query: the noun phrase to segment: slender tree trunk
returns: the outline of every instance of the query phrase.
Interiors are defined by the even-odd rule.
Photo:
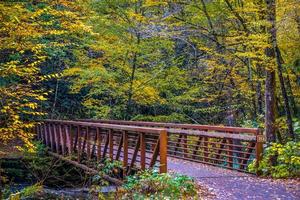
[[[288,96],[286,90],[283,76],[282,71],[282,67],[281,56],[277,41],[276,19],[276,1],[274,0],[267,0],[268,19],[271,24],[270,34],[272,43],[272,47],[274,52],[274,54],[276,61],[281,90],[284,102],[284,107],[286,116],[286,120],[288,128],[288,135],[293,139],[295,138],[292,123],[292,118],[290,109],[289,104]]]
[[[295,100],[294,95],[292,89],[290,78],[288,72],[287,74],[287,78],[286,82],[287,84],[287,88],[289,92],[288,91],[289,95],[289,98],[291,102],[291,108],[292,106],[294,116],[297,116],[298,114],[297,106]]]
[[[132,71],[130,79],[130,84],[128,94],[127,106],[126,111],[126,118],[127,120],[131,117],[132,113],[132,104],[133,88],[133,84],[135,77],[136,65],[137,57],[136,52],[134,55],[132,67]]]
[[[266,110],[265,117],[265,128],[267,140],[269,142],[275,142],[276,139],[275,134],[275,88],[276,84],[275,79],[275,69],[266,68],[266,72],[265,91],[265,106]],[[275,10],[275,0],[265,0],[267,7],[267,14],[266,18],[271,24],[274,20],[275,14],[274,16]],[[273,49],[269,48],[266,49],[266,54],[270,59],[270,60],[274,59],[274,54]],[[274,36],[273,37],[274,32],[270,27],[268,31],[270,35],[270,42]]]
[[[263,74],[262,76],[262,71],[261,66],[257,66],[257,75],[259,79],[257,85],[257,92],[256,90],[257,96],[257,100],[258,114],[263,114],[263,101],[262,86],[262,81],[261,81]]]
[[[56,83],[55,92],[53,104],[52,106],[50,118],[53,119],[55,115],[55,110],[57,101],[58,91],[59,84],[59,80],[57,78]]]
[[[281,90],[284,102],[284,107],[286,116],[286,120],[288,128],[288,132],[289,136],[293,139],[295,139],[294,131],[293,130],[292,117],[290,109],[288,97],[285,86],[284,79],[282,73],[282,66],[280,56],[280,51],[277,45],[277,41],[276,38],[277,37],[273,38],[273,46],[275,50],[276,61],[277,63],[278,75],[279,77]],[[274,32],[276,33],[276,31]],[[274,35],[276,36],[276,34]]]
[[[251,62],[249,57],[247,60],[248,62],[246,63],[248,63],[247,67],[248,71],[248,80],[250,85],[251,91],[252,91],[256,90],[254,88],[253,80],[252,79],[252,75]],[[252,115],[254,121],[257,117],[257,110],[256,99],[255,101],[256,96],[254,92],[251,96],[251,100],[253,108],[253,113]]]
[[[132,63],[132,71],[130,79],[130,84],[128,93],[128,97],[126,111],[125,119],[130,119],[132,115],[132,104],[133,88],[133,84],[135,79],[135,75],[137,66],[137,53],[134,53],[134,55]],[[136,38],[137,36],[137,45],[141,44],[140,43],[140,36],[137,32]]]

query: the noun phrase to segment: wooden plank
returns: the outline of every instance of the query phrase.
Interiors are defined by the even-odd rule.
[[[150,133],[154,133],[159,134],[161,130],[165,130],[164,129],[158,128],[142,127],[138,126],[117,125],[111,124],[105,124],[86,122],[75,121],[59,120],[43,120],[46,122],[56,123],[60,123],[76,125],[93,127],[97,127],[106,129],[110,129],[122,131],[126,131],[139,132]]]
[[[227,153],[228,163],[229,167],[233,167],[233,151],[232,153],[233,147],[232,146],[233,142],[232,139],[228,139],[227,142],[229,145],[228,147],[229,151],[227,151]]]
[[[103,154],[102,158],[105,158],[106,156],[106,155],[108,148],[109,143],[109,139],[110,135],[109,137],[109,131],[106,135],[106,140],[105,145],[103,150]]]
[[[183,140],[184,138],[183,143],[183,147],[185,148],[184,151],[184,157],[187,158],[188,157],[187,153],[188,155],[188,137],[187,139],[188,136],[187,135],[183,135]]]
[[[99,162],[101,159],[101,142],[102,138],[100,134],[100,130],[99,129],[101,128],[96,128],[97,140],[97,161]]]
[[[163,131],[161,131],[159,138],[160,142],[159,146],[160,162],[160,173],[166,173],[167,171],[167,133],[164,129]]]
[[[114,145],[113,136],[113,132],[110,128],[108,132],[109,140],[109,157],[112,161],[113,159],[113,149]]]
[[[99,128],[96,128],[96,133],[94,134],[94,138],[91,151],[91,157],[94,157],[96,151],[97,143],[97,136],[98,138],[97,129]]]
[[[68,151],[69,156],[73,155],[72,154],[72,143],[71,130],[70,132],[71,127],[69,125],[65,125],[66,142],[66,144]]]
[[[81,127],[79,126],[77,126],[78,139],[76,140],[78,140],[77,155],[77,161],[80,162],[81,160],[81,148],[82,144],[81,131]]]
[[[60,142],[62,150],[62,155],[65,155],[66,145],[66,141],[64,140],[66,140],[65,136],[65,132],[63,130],[63,125],[61,124],[59,124],[59,128],[60,140],[61,138]]]
[[[87,136],[87,128],[88,130],[87,126],[85,130],[82,131],[84,131],[83,134],[83,143],[81,149],[81,155],[84,155],[86,150]]]
[[[256,168],[258,168],[262,159],[263,153],[263,146],[264,140],[260,139],[264,137],[260,130],[258,130],[257,132],[257,136],[256,147],[255,145],[256,149]],[[260,175],[261,172],[259,171],[257,171],[257,175]]]
[[[74,152],[77,151],[78,140],[79,134],[79,126],[76,126],[76,132],[73,145],[73,150]]]
[[[50,141],[51,151],[54,152],[54,135],[52,129],[52,124],[49,124],[48,128],[48,132],[50,137]]]
[[[159,154],[160,146],[160,135],[159,138],[157,140],[152,156],[149,166],[150,169],[154,167],[156,161]]]
[[[208,153],[208,138],[206,137],[204,137],[204,142],[203,140],[204,148],[204,158],[205,156],[204,161],[207,162],[208,160],[207,159],[208,155],[207,151]]]
[[[55,152],[58,153],[60,152],[59,139],[57,128],[57,124],[53,124],[54,139],[55,143]]]
[[[193,124],[186,124],[168,123],[152,122],[138,121],[134,121],[114,120],[98,120],[84,119],[76,120],[78,121],[89,122],[98,123],[110,124],[129,125],[134,126],[155,127],[169,128],[186,129],[202,130],[217,131],[242,133],[250,133],[256,135],[256,134],[258,130],[257,128],[248,128],[240,127],[220,126],[205,125]]]
[[[145,170],[146,166],[146,144],[145,133],[140,133],[140,155],[141,153],[140,158],[140,160],[141,170]]]
[[[45,123],[44,124],[44,129],[45,137],[45,141],[47,148],[49,145],[49,139],[47,138],[49,138],[47,125],[49,124]]]
[[[116,156],[115,160],[119,160],[122,148],[123,144],[123,135],[125,134],[122,134],[121,137],[118,147]]]
[[[87,160],[90,160],[91,158],[91,150],[90,137],[91,139],[90,134],[89,127],[86,127],[86,136],[87,150]]]
[[[246,141],[256,141],[256,136],[254,135],[238,134],[234,134],[222,132],[211,132],[194,130],[190,130],[172,129],[167,129],[168,133],[178,134],[196,136],[204,136],[214,138],[223,138],[236,139]]]
[[[135,146],[133,155],[131,161],[127,175],[128,173],[128,175],[130,174],[132,169],[134,166],[134,164],[136,160],[138,153],[140,145],[140,135],[139,133],[137,140],[137,142]]]
[[[122,136],[123,134],[123,178],[127,175],[128,159],[128,136],[127,131],[123,131]]]
[[[74,135],[75,137],[73,125],[71,125],[69,126],[69,130],[70,138],[69,136],[70,142],[70,153],[73,154],[74,152],[74,146],[73,148],[74,142]]]

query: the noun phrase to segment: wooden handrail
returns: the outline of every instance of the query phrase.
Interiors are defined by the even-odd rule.
[[[42,120],[45,122],[53,123],[66,124],[73,125],[86,126],[102,128],[111,129],[121,130],[132,131],[148,133],[160,134],[162,130],[163,131],[166,129],[160,128],[143,127],[137,126],[119,125],[115,124],[101,123],[96,123],[77,121],[59,120]]]
[[[210,132],[194,130],[190,130],[170,129],[166,129],[168,133],[175,133],[184,135],[197,136],[207,136],[213,138],[219,138],[236,139],[246,141],[256,141],[256,136],[254,135],[242,135],[229,133],[215,132]]]
[[[160,173],[167,173],[167,131],[163,128],[157,128],[134,126],[110,124],[86,122],[65,120],[45,120],[39,122],[36,129],[38,138],[49,147],[49,150],[56,155],[63,156],[71,161],[78,163],[78,166],[81,166],[82,160],[91,161],[95,161],[95,168],[97,162],[101,162],[108,158],[112,160],[121,160],[123,168],[122,167],[123,178],[132,172],[133,168],[139,168],[146,169],[158,166]],[[156,144],[152,150],[149,145],[146,145],[150,139],[156,141]],[[76,154],[77,161],[72,160]],[[137,135],[139,139],[132,141]],[[151,158],[151,162],[147,161],[146,158]],[[90,168],[89,164],[85,164]],[[85,161],[91,165],[93,164]]]
[[[159,127],[168,128],[187,129],[206,130],[215,131],[234,132],[238,133],[242,133],[259,134],[260,130],[257,128],[247,128],[241,127],[221,126],[202,125],[194,124],[188,124],[168,123],[154,122],[134,121],[113,120],[105,120],[83,119],[79,119],[75,121],[81,121],[99,123],[115,124],[126,125],[140,126],[149,127]]]

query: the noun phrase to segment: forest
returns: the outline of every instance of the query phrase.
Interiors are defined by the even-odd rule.
[[[277,178],[288,177],[299,177],[300,171],[300,16],[300,0],[52,0],[2,0],[0,7],[0,146],[12,143],[23,151],[34,152],[38,150],[33,130],[39,120],[49,119],[60,120],[95,119],[143,121],[259,128],[263,131],[266,141],[264,145],[264,159],[261,168],[265,175]],[[8,152],[0,148],[0,156]]]

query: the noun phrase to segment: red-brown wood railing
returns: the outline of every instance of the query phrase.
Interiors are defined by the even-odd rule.
[[[51,120],[44,120],[37,125],[36,129],[38,138],[46,145],[48,146],[53,155],[74,162],[72,163],[83,165],[95,169],[97,165],[107,159],[122,161],[123,169],[123,177],[130,174],[133,170],[140,169],[142,170],[150,168],[159,167],[159,171],[163,173],[167,172],[167,133],[165,129],[123,125],[73,121]]]
[[[214,126],[190,124],[163,123],[153,122],[132,121],[110,120],[90,120],[82,119],[79,121],[87,121],[97,123],[104,123],[146,127],[153,127],[166,128],[168,135],[168,156],[171,157],[220,166],[235,170],[247,172],[247,168],[254,158],[257,160],[256,164],[258,165],[262,157],[263,146],[264,138],[260,129],[254,128],[231,127],[225,126]]]

